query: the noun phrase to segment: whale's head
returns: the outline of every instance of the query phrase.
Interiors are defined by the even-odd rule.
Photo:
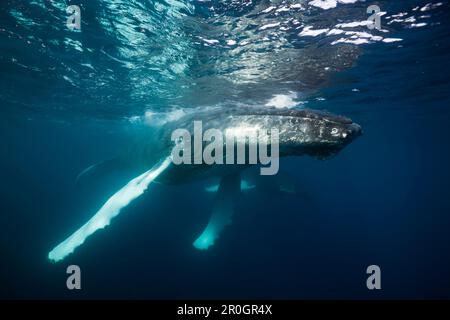
[[[285,156],[308,155],[316,157],[320,159],[325,159],[337,154],[341,150],[356,138],[362,134],[361,126],[353,122],[351,119],[341,116],[334,115],[327,112],[305,109],[299,110],[291,110],[281,111],[276,115],[272,115],[278,118],[274,122],[274,127],[278,127],[279,131],[279,141],[280,155]]]

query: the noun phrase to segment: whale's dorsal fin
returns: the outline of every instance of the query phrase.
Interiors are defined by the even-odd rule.
[[[223,230],[225,226],[231,223],[231,219],[233,214],[235,205],[241,190],[241,182],[239,173],[234,173],[222,177],[216,196],[211,217],[207,226],[198,238],[194,241],[193,245],[196,249],[205,250],[211,246],[219,236],[221,231]]]

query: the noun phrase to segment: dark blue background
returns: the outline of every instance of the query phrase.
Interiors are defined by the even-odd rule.
[[[1,157],[0,218],[0,298],[328,298],[450,298],[450,167],[449,136],[450,124],[448,19],[440,18],[442,24],[439,28],[405,32],[403,47],[375,45],[367,49],[354,68],[335,77],[334,84],[319,92],[328,100],[311,102],[309,107],[325,109],[348,116],[363,126],[364,134],[333,159],[324,161],[308,158],[290,158],[281,160],[280,169],[292,176],[301,192],[295,195],[266,193],[257,190],[241,195],[232,225],[227,228],[214,246],[206,252],[196,251],[191,244],[207,223],[213,197],[203,191],[204,183],[176,186],[151,185],[148,192],[125,209],[106,230],[99,231],[62,263],[52,264],[47,259],[48,251],[91,216],[92,210],[103,202],[105,194],[115,190],[117,181],[108,180],[79,189],[74,183],[76,175],[87,165],[113,156],[127,147],[135,134],[129,125],[97,120],[71,123],[53,121],[35,116],[30,120],[23,116],[4,114],[0,120]],[[71,264],[80,265],[82,272],[82,291],[67,291],[65,268]],[[366,287],[366,267],[372,264],[381,266],[382,291],[369,291]]]

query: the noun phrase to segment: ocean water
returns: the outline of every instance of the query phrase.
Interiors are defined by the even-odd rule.
[[[450,154],[449,141],[450,111],[450,53],[449,2],[436,0],[386,1],[327,0],[303,1],[232,0],[196,1],[91,0],[61,1],[53,0],[5,1],[0,4],[0,137],[1,143],[0,298],[149,298],[153,299],[222,298],[328,299],[333,298],[450,298]],[[350,117],[362,126],[364,134],[331,159],[322,161],[309,157],[281,158],[280,175],[294,189],[289,192],[259,187],[240,194],[232,221],[212,247],[202,252],[191,245],[208,222],[215,195],[204,190],[210,182],[201,180],[178,185],[151,184],[146,192],[124,209],[107,228],[98,231],[64,260],[53,264],[48,258],[48,252],[88,220],[124,182],[123,173],[95,175],[82,184],[76,183],[77,175],[85,168],[144,144],[151,151],[148,127],[176,120],[183,113],[199,110],[249,106],[263,108],[307,108],[325,110]],[[68,290],[66,268],[73,263],[81,268],[83,290]],[[378,265],[381,270],[381,290],[367,290],[367,266]],[[81,11],[81,29],[67,26],[67,6],[78,5]],[[367,6],[380,6],[380,30],[367,28]]]

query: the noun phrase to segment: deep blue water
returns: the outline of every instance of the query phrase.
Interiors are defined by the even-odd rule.
[[[20,1],[3,1],[0,7],[1,198],[0,221],[0,298],[439,298],[450,298],[450,153],[448,132],[450,125],[450,50],[449,5],[447,1],[376,1],[383,12],[382,31],[370,30],[365,26],[335,27],[339,24],[364,21],[369,2],[339,3],[326,11],[305,1],[92,1]],[[279,170],[295,184],[295,194],[257,189],[241,194],[232,223],[208,251],[197,251],[191,244],[206,225],[215,196],[204,192],[205,180],[174,186],[151,184],[147,192],[128,206],[106,229],[99,231],[62,262],[52,263],[46,258],[49,251],[82,224],[121,186],[122,177],[112,175],[80,186],[74,182],[79,172],[88,166],[121,153],[138,140],[154,115],[169,118],[181,110],[213,107],[218,105],[321,109],[350,117],[362,126],[365,133],[332,159],[321,161],[308,157],[282,158]],[[66,290],[66,268],[73,263],[82,269],[82,291]],[[81,6],[81,32],[67,29],[65,7],[73,3]],[[382,289],[371,291],[366,288],[366,267],[372,264],[380,265]],[[335,28],[356,33],[332,34]],[[326,30],[316,35],[308,35],[308,30]]]

